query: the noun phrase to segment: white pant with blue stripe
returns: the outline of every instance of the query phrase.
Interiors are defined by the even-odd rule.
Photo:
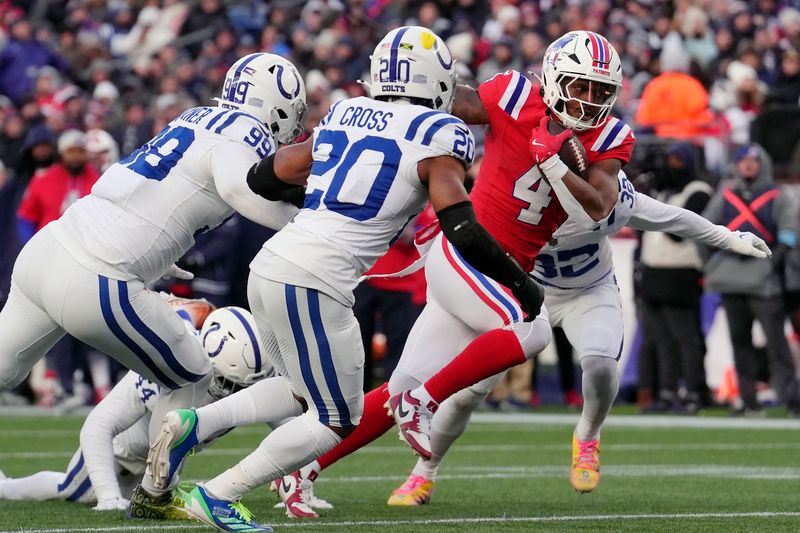
[[[399,362],[389,383],[390,390],[392,394],[425,382],[452,360],[471,342],[481,334],[499,328],[506,328],[516,332],[526,356],[532,357],[547,346],[551,336],[547,310],[543,307],[536,319],[530,322],[523,322],[524,314],[515,298],[500,284],[477,271],[462,258],[455,248],[440,234],[431,245],[425,265],[425,273],[428,286],[426,307],[416,321],[409,335]]]
[[[316,290],[268,280],[251,272],[248,284],[248,297],[252,313],[263,337],[274,334],[279,348],[279,359],[273,361],[276,371],[289,379],[295,393],[304,398],[310,410],[317,415],[322,425],[338,427],[353,427],[360,421],[363,404],[363,391],[364,352],[358,323],[351,308]]]
[[[79,448],[74,454],[65,472],[41,471],[25,477],[0,480],[0,500],[28,501],[63,500],[71,502],[88,503],[96,503],[96,496],[90,480],[83,453]],[[141,473],[132,474],[116,463],[116,472],[122,496],[128,499],[142,477]]]
[[[9,299],[0,313],[0,389],[14,387],[23,381],[33,366],[66,332],[120,361],[124,366],[169,389],[176,389],[202,380],[210,373],[211,364],[201,345],[187,330],[183,321],[159,295],[146,289],[141,282],[111,279],[91,271],[76,261],[53,235],[46,226],[28,242],[15,262]]]

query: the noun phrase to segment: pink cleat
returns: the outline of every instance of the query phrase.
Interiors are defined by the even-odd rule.
[[[425,504],[429,502],[431,498],[434,486],[434,482],[422,476],[411,474],[405,482],[399,487],[394,490],[387,501],[387,505],[392,506],[417,506]]]

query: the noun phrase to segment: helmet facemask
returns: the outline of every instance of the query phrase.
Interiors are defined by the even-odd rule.
[[[304,130],[304,122],[307,112],[307,105],[305,101],[297,100],[291,104],[292,111],[297,118],[293,129],[281,133],[281,123],[289,120],[290,118],[284,110],[279,108],[273,108],[270,112],[270,121],[267,125],[279,143],[284,144],[293,144],[300,136]]]
[[[249,384],[240,383],[225,376],[214,368],[208,392],[215,400],[220,400],[236,392],[241,389],[246,388]]]
[[[555,115],[569,128],[579,131],[596,127],[603,123],[609,115],[619,93],[619,87],[614,84],[562,74],[557,77],[558,94],[556,104],[551,108]],[[574,113],[577,109],[578,113]]]

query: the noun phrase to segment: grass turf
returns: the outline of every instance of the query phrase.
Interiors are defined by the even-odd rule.
[[[580,495],[572,491],[567,478],[572,426],[535,423],[475,423],[456,445],[442,467],[432,503],[418,508],[389,508],[384,503],[390,491],[404,480],[415,459],[391,434],[327,470],[315,486],[317,495],[330,501],[336,508],[323,512],[321,521],[290,521],[273,506],[276,497],[262,488],[244,500],[260,522],[272,525],[278,530],[345,531],[354,533],[392,529],[392,533],[454,531],[799,531],[800,527],[797,499],[800,468],[796,460],[800,445],[797,429],[734,429],[609,427],[604,430],[602,450],[603,481],[596,493]],[[12,478],[42,470],[64,471],[77,443],[81,419],[72,417],[0,417],[0,469]],[[154,531],[204,530],[196,524],[125,521],[120,513],[99,513],[84,505],[61,502],[0,502],[0,531]],[[232,465],[263,438],[264,430],[251,425],[227,435],[206,452],[189,459],[184,475],[185,479],[206,479]]]

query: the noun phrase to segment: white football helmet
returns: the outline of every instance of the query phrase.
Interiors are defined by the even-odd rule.
[[[102,174],[108,168],[119,160],[119,149],[117,143],[109,133],[101,129],[92,129],[87,132],[87,151],[91,160]]]
[[[622,71],[620,58],[613,46],[603,37],[597,33],[585,31],[573,31],[564,35],[552,43],[545,52],[541,78],[544,102],[565,126],[574,130],[580,131],[600,126],[609,115],[622,87]],[[588,92],[589,100],[572,95],[570,91],[577,92],[573,87],[578,80],[588,80]],[[581,117],[575,117],[567,113],[566,103],[570,100],[580,103]]]
[[[381,40],[370,57],[371,63],[369,88],[371,97],[400,97],[417,98],[430,101],[430,107],[436,110],[450,112],[453,106],[456,81],[456,73],[452,56],[444,41],[427,28],[416,26],[406,26],[392,30]]]
[[[247,310],[237,307],[222,307],[209,314],[203,324],[200,334],[201,342],[212,363],[213,377],[209,392],[216,398],[222,398],[263,378],[272,373],[273,368],[259,338],[259,333],[253,317]]]
[[[302,78],[293,64],[289,61],[277,55],[266,53],[254,53],[240,59],[230,67],[226,75],[221,97],[215,99],[221,107],[243,111],[257,118],[267,126],[278,142],[285,144],[291,142],[302,133],[306,108],[306,90]]]

